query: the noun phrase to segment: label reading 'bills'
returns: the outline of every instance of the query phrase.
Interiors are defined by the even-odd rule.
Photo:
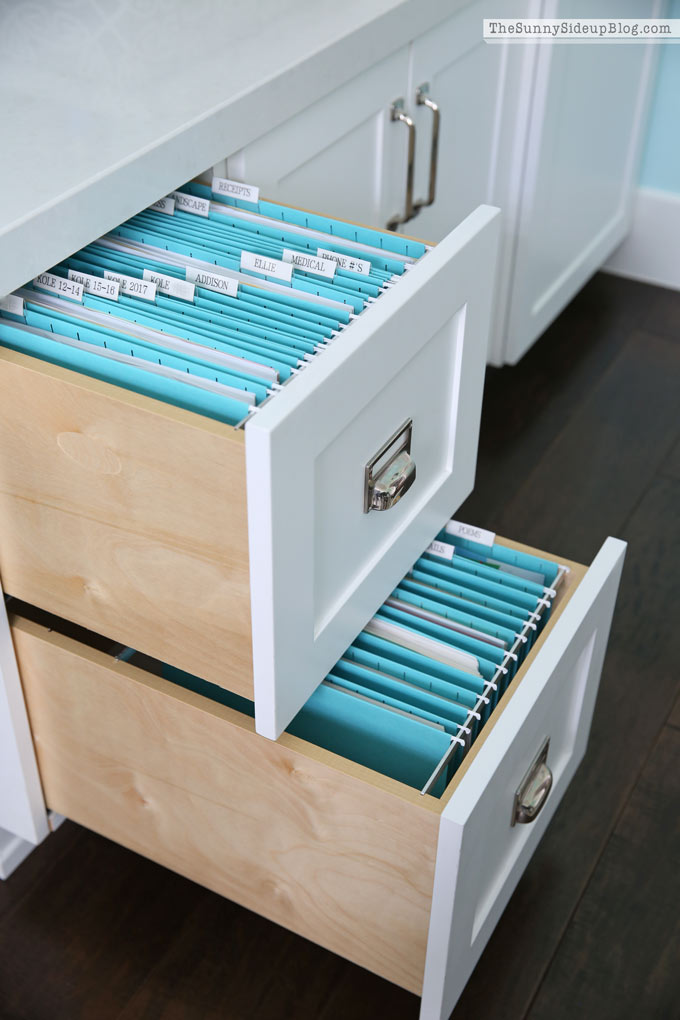
[[[454,546],[450,544],[435,540],[426,548],[426,553],[451,561],[453,558],[455,550]]]

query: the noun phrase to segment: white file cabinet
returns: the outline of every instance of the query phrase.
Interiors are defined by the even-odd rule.
[[[47,832],[46,807],[93,829],[421,995],[423,1020],[447,1018],[584,754],[625,550],[623,543],[609,538],[590,567],[567,562],[568,571],[545,629],[441,798],[428,795],[281,731],[473,486],[499,230],[498,211],[481,205],[240,430],[5,349],[0,350],[0,572],[6,593],[70,622],[63,633],[18,606],[3,623],[0,726],[5,784],[0,802],[0,826],[36,844]],[[20,220],[2,243],[3,290],[12,289],[249,139],[242,106],[235,105],[232,142],[215,139],[216,121],[186,121],[183,133],[157,146],[155,176],[147,147],[109,176],[92,205],[92,180],[76,195],[65,190],[60,212],[36,206],[34,219]],[[364,513],[366,465],[409,418],[417,475],[407,496],[386,513]],[[76,624],[255,701],[255,720],[168,682],[153,669],[110,656],[105,642],[69,627]],[[375,21],[388,33],[394,57],[415,33],[414,14],[394,9]],[[530,824],[516,824],[519,800],[549,772],[552,782],[535,791]],[[426,4],[424,17],[430,28],[444,17],[437,4]],[[279,120],[290,114],[292,94],[283,82]],[[46,233],[42,250],[28,243],[39,224]]]

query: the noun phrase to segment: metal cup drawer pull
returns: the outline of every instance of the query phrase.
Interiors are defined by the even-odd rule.
[[[412,486],[416,476],[416,465],[410,454],[413,423],[409,417],[377,452],[365,466],[364,502],[363,513],[368,513],[372,510],[384,511],[394,506]]]
[[[545,803],[553,783],[553,774],[547,763],[547,758],[550,740],[547,738],[526,773],[515,794],[511,826],[518,824],[528,824],[535,820]]]

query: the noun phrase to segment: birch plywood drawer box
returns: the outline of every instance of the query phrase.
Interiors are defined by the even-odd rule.
[[[19,608],[10,620],[45,797],[51,808],[247,906],[423,997],[421,1020],[446,1019],[569,783],[585,749],[623,558],[623,544],[610,538],[589,569],[570,563],[547,625],[441,797],[425,794],[287,733],[274,743],[258,736],[248,715],[155,675],[154,664],[118,661],[106,652],[60,633],[58,621],[37,622]]]
[[[260,202],[257,235],[244,211],[185,193],[181,200],[211,205],[211,217],[144,213],[44,276],[43,283],[17,292],[26,314],[16,323],[3,318],[0,483],[0,565],[5,591],[254,700],[258,731],[276,738],[473,485],[498,226],[497,210],[481,207],[434,249],[395,236]],[[286,333],[337,320],[298,361],[276,354],[289,377],[255,376],[251,390],[270,394],[261,407],[241,402],[241,390],[230,422],[150,398],[142,383],[136,392],[69,367],[76,346],[122,315],[128,316],[109,346],[124,339],[136,357],[151,334],[187,347],[189,303],[202,328],[212,325],[216,300],[246,305],[238,329],[255,328],[277,300],[298,317]],[[277,254],[295,241],[305,251],[328,247],[350,266],[333,281],[293,268],[293,282],[236,271],[221,242],[228,225],[230,236],[250,230],[246,243],[274,228]],[[115,266],[119,300],[106,300],[91,283],[82,308],[53,288],[68,284],[68,275],[105,286],[104,265]],[[154,318],[130,287],[140,285],[142,248],[171,325]],[[198,286],[194,304],[166,295],[163,280],[176,288],[206,269],[213,271],[213,290]],[[230,399],[202,388],[209,412],[220,416]],[[233,370],[231,347],[204,337],[201,345],[221,346],[219,371]],[[271,361],[247,352],[249,370],[272,373]],[[50,332],[68,333],[71,346],[52,354]],[[364,276],[343,252],[358,253],[370,271]],[[234,289],[230,295],[216,294],[220,279]],[[115,370],[135,371],[119,361]]]

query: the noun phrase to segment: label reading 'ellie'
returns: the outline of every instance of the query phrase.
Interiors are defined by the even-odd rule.
[[[456,521],[450,520],[445,527],[446,532],[454,536],[470,540],[481,545],[492,547],[495,543],[496,537],[492,532]]]
[[[426,550],[426,553],[432,555],[448,560],[452,560],[456,548],[450,544],[435,540],[430,544]]]
[[[33,284],[37,288],[77,302],[82,303],[84,290],[83,285],[73,280],[64,278],[50,273],[43,273],[34,279]]]
[[[153,210],[164,213],[168,215],[174,215],[175,209],[175,199],[169,196],[166,196],[153,203],[150,207]]]
[[[193,302],[195,289],[194,284],[180,279],[163,275],[148,269],[144,269],[143,274],[143,279],[155,284],[158,291],[165,295],[179,298],[186,301]]]
[[[112,300],[117,301],[119,296],[119,284],[112,280],[68,269],[68,279],[82,285],[86,293]]]
[[[335,260],[323,258],[310,252],[300,252],[285,248],[283,250],[283,261],[291,264],[296,268],[309,273],[331,279],[333,278],[338,264]]]
[[[208,217],[210,209],[210,200],[201,198],[197,196],[179,192],[175,192],[172,196],[175,202],[175,208],[183,211],[204,217]]]
[[[237,280],[232,278],[187,266],[186,271],[186,279],[196,285],[234,297],[238,296],[238,284]]]
[[[211,188],[214,193],[224,195],[233,199],[245,201],[251,203],[258,203],[259,199],[259,188],[254,186],[224,178],[213,176]]]
[[[241,270],[245,270],[280,279],[290,283],[292,279],[293,266],[289,263],[247,251],[242,251],[240,263]]]
[[[156,285],[149,281],[116,273],[105,269],[104,275],[107,280],[115,281],[119,286],[120,290],[126,295],[135,297],[154,302],[156,298]]]
[[[371,262],[341,254],[319,247],[317,251],[318,256],[335,261],[341,269],[363,275],[369,275],[371,270]]]

